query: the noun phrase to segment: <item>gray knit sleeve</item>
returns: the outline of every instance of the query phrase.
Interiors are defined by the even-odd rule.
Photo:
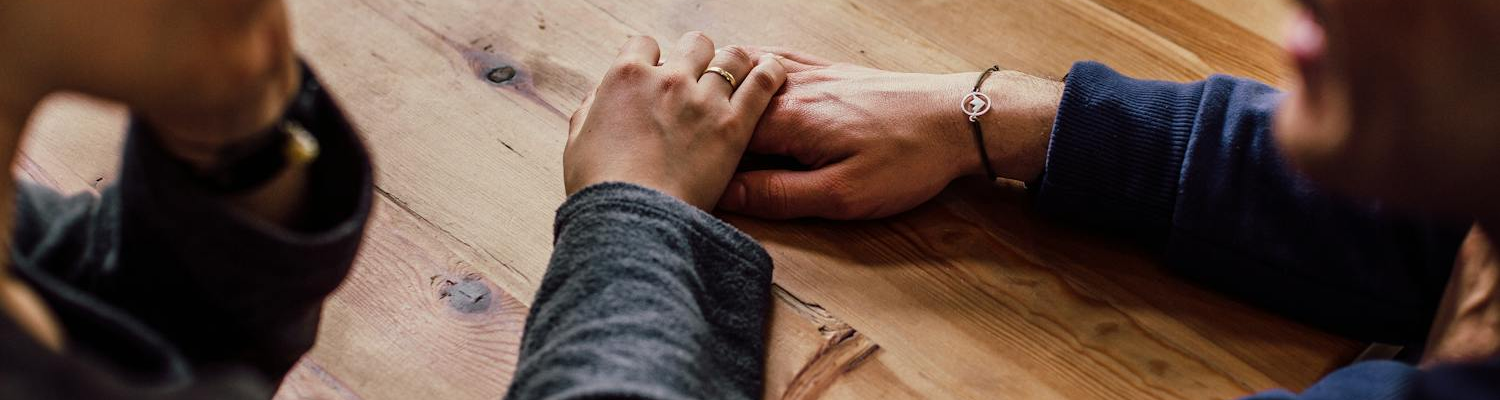
[[[749,237],[705,212],[656,191],[624,183],[604,183],[587,188],[569,198],[556,214],[554,254],[527,321],[517,370],[507,399],[637,398],[664,399],[752,399],[761,397],[765,333],[772,263],[766,252]]]

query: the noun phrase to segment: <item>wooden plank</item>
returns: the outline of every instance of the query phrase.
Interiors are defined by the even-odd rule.
[[[454,398],[481,398],[503,392],[513,371],[527,307],[499,289],[472,266],[483,257],[453,240],[401,208],[399,203],[382,194],[358,261],[347,282],[327,301],[317,346],[308,355],[327,374],[348,385],[348,391],[370,399],[422,398],[432,393],[445,393]]]
[[[40,183],[66,193],[85,191],[95,192],[115,180],[118,173],[120,148],[123,142],[126,110],[119,105],[75,94],[61,93],[49,97],[40,104],[28,122],[17,164],[14,169],[18,177]]]
[[[650,34],[669,44],[682,31],[701,28],[721,42],[781,45],[888,69],[940,72],[965,71],[991,63],[1057,77],[1076,59],[1099,59],[1129,74],[1166,79],[1192,79],[1223,70],[1272,80],[1281,73],[1265,27],[1274,12],[1237,10],[1231,0],[897,1],[571,1],[293,0],[291,6],[299,45],[374,148],[381,197],[368,241],[352,277],[327,305],[319,344],[291,375],[279,398],[497,398],[509,381],[524,312],[542,276],[551,248],[552,213],[561,200],[560,159],[567,114],[592,87],[627,34]],[[1272,387],[1302,387],[1358,352],[1357,344],[1251,310],[1170,277],[1150,258],[1111,240],[1082,235],[1035,217],[1020,192],[967,182],[912,212],[885,221],[859,222],[729,220],[765,242],[777,263],[767,374],[767,397],[1127,398],[1136,397],[1224,398]],[[70,192],[108,182],[115,169],[122,110],[69,97],[36,118],[18,172]],[[505,64],[521,73],[510,85],[491,85],[483,72]],[[487,289],[488,307],[454,307],[475,299]]]
[[[778,282],[803,298],[817,301],[883,346],[883,350],[940,370],[974,371],[969,389],[982,390],[985,377],[1005,382],[1049,380],[1045,375],[1070,373],[1053,367],[1082,368],[1087,372],[1055,384],[1067,399],[1109,397],[1097,392],[1082,392],[1097,383],[1124,397],[1218,397],[1276,386],[1299,388],[1349,360],[1360,349],[1357,344],[1284,321],[1183,284],[1154,266],[1154,262],[1130,247],[1099,238],[1076,235],[1029,214],[1024,192],[996,192],[982,183],[967,182],[936,202],[895,218],[892,224],[856,223],[815,227],[830,234],[790,232],[758,222],[735,219],[763,241],[794,254],[779,258]],[[928,261],[924,263],[892,262],[901,257]],[[806,264],[841,265],[839,269],[810,267]],[[1145,386],[1135,393],[1125,390],[1138,382]],[[1244,332],[1244,326],[1258,327],[1252,335]],[[1019,376],[996,377],[1007,370]],[[1174,388],[1169,392],[1155,392],[1153,388]],[[953,367],[961,359],[969,368]],[[1090,359],[1090,363],[1058,363]]]
[[[313,360],[309,358],[304,358],[298,362],[283,380],[283,384],[275,395],[273,399],[307,399],[330,400],[355,400],[362,399],[351,388],[337,378],[331,375]]]
[[[317,3],[345,14],[325,17],[359,19],[368,29],[303,34],[331,60],[319,63],[350,64],[367,51],[400,55],[380,57],[389,69],[418,75],[390,84],[384,72],[332,73],[333,87],[418,98],[429,106],[409,109],[398,99],[350,106],[365,116],[386,110],[371,127],[372,141],[400,141],[403,145],[383,145],[389,191],[409,200],[418,213],[504,258],[536,260],[512,263],[529,279],[515,283],[520,293],[537,273],[545,252],[513,251],[519,241],[545,247],[544,229],[525,233],[497,230],[490,221],[501,220],[557,189],[556,177],[505,172],[512,163],[555,165],[555,159],[521,161],[488,141],[506,137],[520,154],[557,157],[562,120],[555,111],[569,108],[609,62],[615,42],[629,32],[671,37],[688,27],[703,27],[726,43],[751,34],[766,34],[763,43],[801,45],[850,60],[866,48],[897,55],[881,67],[955,71],[981,57],[962,47],[934,45],[969,38],[973,32],[942,27],[1018,23],[1014,37],[993,46],[1012,48],[1014,61],[1041,60],[1058,65],[1094,52],[1125,70],[1181,79],[1201,77],[1214,69],[1196,54],[1119,13],[1090,2],[994,2],[1011,13],[961,13],[975,20],[956,24],[939,2],[921,2],[913,9],[882,2],[886,9],[841,2],[763,2],[754,7],[692,2],[449,3],[441,5],[373,0],[348,6],[334,1]],[[767,240],[780,265],[776,281],[798,295],[821,304],[874,341],[895,361],[891,374],[919,382],[926,371],[944,371],[943,387],[1047,397],[1088,397],[1119,393],[1153,396],[1238,394],[1266,387],[1302,385],[1317,373],[1282,382],[1160,310],[1118,311],[1113,305],[1145,302],[1077,264],[1062,270],[1081,277],[1015,269],[1010,262],[1023,257],[998,251],[977,254],[988,269],[965,272],[1003,271],[1051,284],[1031,293],[1006,286],[965,286],[961,275],[897,275],[852,281],[848,274],[866,263],[899,265],[914,271],[946,265],[947,257],[925,256],[919,246],[898,241],[869,240],[900,224],[901,218],[857,228],[816,222],[806,226],[738,221],[761,235],[789,235],[794,241]],[[536,74],[522,86],[495,88],[478,79],[484,69],[503,63]],[[788,242],[821,244],[817,250],[880,255],[878,260],[807,258]],[[463,182],[459,196],[446,181],[424,177],[437,171],[460,181],[465,173],[508,175],[504,185]],[[1003,297],[1009,289],[1034,299],[1055,296],[1076,300],[1032,311]],[[1297,357],[1339,359],[1339,347],[1307,347]],[[1113,296],[1081,297],[1068,285],[1102,286]],[[1015,342],[1014,350],[994,348],[1006,334],[1038,342],[1034,347]],[[1110,324],[1125,333],[1095,339],[1086,332]],[[892,314],[879,304],[921,304],[908,314]],[[909,222],[914,225],[956,220],[953,216],[928,215]],[[457,109],[470,110],[470,120],[431,117]],[[513,179],[525,181],[531,191],[507,192]],[[495,202],[519,205],[503,211],[478,207]],[[1230,308],[1223,299],[1209,299],[1210,309]],[[1327,337],[1293,328],[1315,342]],[[919,330],[905,318],[931,322]],[[1027,319],[1036,314],[1052,316],[1056,321]],[[953,314],[933,313],[931,309],[955,308]],[[380,48],[360,48],[361,43],[379,43]],[[1132,265],[1149,265],[1137,256]]]
[[[855,398],[860,399],[889,398],[942,397],[942,388],[937,381],[920,377],[901,377],[891,373],[891,359],[883,353],[878,345],[819,305],[806,302],[778,286],[773,288],[774,301],[768,346],[765,399]]]
[[[1214,73],[1223,73],[1248,77],[1274,84],[1278,83],[1288,70],[1283,51],[1276,40],[1266,38],[1204,7],[1192,0],[1168,0],[1148,1],[1126,0],[1091,0],[1177,44],[1211,67]],[[1269,16],[1255,15],[1240,18],[1273,18]],[[1272,21],[1255,21],[1262,23],[1255,26],[1263,26]]]
[[[529,304],[550,255],[552,213],[561,201],[560,152],[566,121],[551,103],[540,99],[566,93],[581,98],[588,83],[582,77],[554,82],[529,67],[520,69],[520,77],[527,85],[496,87],[487,84],[469,58],[491,45],[483,35],[439,36],[426,29],[454,24],[459,21],[437,20],[429,25],[419,18],[427,7],[383,0],[301,1],[291,3],[300,47],[362,129],[378,161],[377,180],[381,188],[450,236],[462,241],[488,257],[479,267],[506,292]],[[456,6],[472,3],[452,2],[430,6],[457,14],[474,13]],[[503,5],[515,6],[508,15],[530,15],[525,6],[514,2]],[[544,83],[555,91],[539,93],[530,88]],[[507,23],[492,22],[498,29]],[[495,63],[488,58],[474,62]]]
[[[1243,28],[1252,32],[1273,43],[1281,43],[1287,25],[1291,18],[1297,11],[1294,1],[1236,0],[1193,0],[1198,5],[1215,13]]]
[[[1109,244],[1078,238],[1037,225],[995,224],[994,220],[1028,220],[1023,213],[1001,208],[993,217],[951,198],[895,218],[892,224],[856,223],[816,228],[829,231],[809,233],[764,228],[758,222],[735,220],[751,227],[757,238],[780,250],[777,281],[790,291],[817,301],[881,345],[884,352],[902,360],[896,375],[943,370],[940,379],[949,390],[985,398],[999,393],[1026,398],[1214,398],[1274,387],[1303,385],[1345,359],[1358,348],[1306,329],[1294,329],[1277,341],[1324,343],[1332,347],[1290,349],[1291,358],[1249,361],[1226,347],[1285,347],[1230,332],[1243,321],[1277,321],[1249,310],[1227,307],[1224,300],[1202,292],[1186,297],[1142,256],[1107,249]],[[1127,287],[1115,282],[1118,275],[1146,276],[1167,293],[1149,302],[1136,292],[1153,287]],[[1272,377],[1292,359],[1314,365],[1297,371],[1301,375]],[[1211,314],[1188,314],[1205,308],[1217,313],[1231,312],[1242,320],[1229,323]],[[1079,253],[1108,263],[1082,264]],[[1216,327],[1206,333],[1200,324]]]

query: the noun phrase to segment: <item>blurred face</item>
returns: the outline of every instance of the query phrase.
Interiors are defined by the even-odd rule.
[[[1500,0],[1301,0],[1306,10],[1289,31],[1286,45],[1297,72],[1288,100],[1283,102],[1276,119],[1275,137],[1284,154],[1306,174],[1328,187],[1350,194],[1377,198],[1398,206],[1462,215],[1500,216]]]

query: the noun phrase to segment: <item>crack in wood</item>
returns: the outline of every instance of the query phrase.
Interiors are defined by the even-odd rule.
[[[846,328],[825,337],[826,339],[812,357],[794,377],[784,392],[782,399],[812,399],[819,398],[841,377],[851,372],[880,349],[878,345],[853,329]]]
[[[790,305],[797,313],[817,324],[824,341],[813,355],[796,374],[783,393],[782,399],[811,399],[818,398],[841,377],[851,372],[879,350],[880,346],[863,335],[846,323],[838,319],[821,306],[801,299],[778,285],[773,284],[772,291],[774,296]]]
[[[772,289],[773,296],[785,302],[793,308],[796,312],[819,326],[819,330],[826,338],[830,332],[849,328],[847,324],[835,317],[819,304],[806,301],[791,293],[779,285],[773,284]]]
[[[513,147],[508,143],[502,140],[498,140],[505,148],[514,153],[518,156],[522,158],[525,158],[523,154],[522,154]]]
[[[309,356],[301,359],[287,375],[286,380],[273,396],[273,400],[287,400],[303,398],[312,398],[350,400],[361,400],[362,396],[353,391],[347,384],[326,370]],[[305,392],[306,389],[316,389]]]

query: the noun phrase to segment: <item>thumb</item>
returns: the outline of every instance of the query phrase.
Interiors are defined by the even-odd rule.
[[[835,166],[823,169],[810,171],[766,170],[742,172],[733,177],[718,206],[722,210],[768,219],[787,219],[805,217],[835,217],[841,210],[841,200],[836,189],[841,186],[839,178],[840,167]]]

